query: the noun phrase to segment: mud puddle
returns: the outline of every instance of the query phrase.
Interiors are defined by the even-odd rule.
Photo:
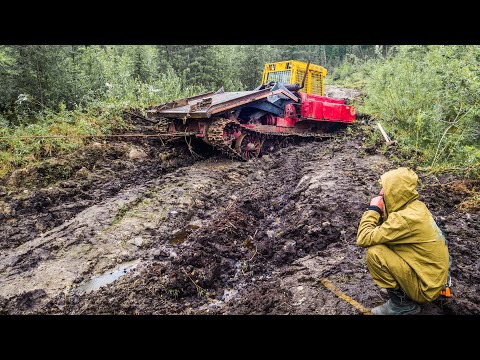
[[[170,244],[175,245],[180,244],[186,241],[188,236],[194,231],[200,228],[200,226],[191,224],[185,227],[174,234],[174,236],[169,240]]]
[[[126,274],[135,269],[140,262],[138,258],[137,260],[130,261],[120,264],[114,268],[108,271],[101,275],[95,277],[88,281],[88,282],[77,287],[75,290],[78,294],[89,293],[98,289],[115,281]]]

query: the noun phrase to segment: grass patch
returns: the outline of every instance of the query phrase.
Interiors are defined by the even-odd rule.
[[[203,92],[203,88],[196,86],[182,88],[178,78],[172,75],[166,75],[151,84],[147,84],[133,80],[110,86],[101,100],[93,100],[89,103],[73,110],[67,110],[62,106],[55,110],[44,107],[39,112],[15,113],[15,121],[7,121],[5,117],[0,114],[0,180],[4,178],[14,170],[28,165],[37,164],[47,158],[55,157],[73,152],[94,141],[96,136],[103,136],[128,130],[131,126],[125,117],[125,111],[135,109],[146,116],[145,109],[153,105],[158,105],[176,99],[190,96]]]
[[[120,108],[107,113],[97,108],[91,108],[87,112],[77,111],[66,111],[54,114],[50,113],[42,117],[32,124],[4,128],[0,130],[0,178],[3,178],[14,170],[25,166],[39,164],[43,159],[55,157],[75,151],[94,140],[84,136],[110,135],[113,131],[127,128],[127,124],[122,117],[122,112]]]
[[[141,207],[146,206],[150,203],[151,200],[146,198],[144,193],[137,198],[130,202],[124,204],[119,207],[114,217],[112,222],[112,226],[116,225],[122,221],[125,218],[130,216]]]

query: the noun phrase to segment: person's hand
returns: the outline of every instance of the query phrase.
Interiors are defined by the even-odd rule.
[[[370,205],[377,206],[383,213],[384,209],[384,204],[383,197],[381,196],[376,196],[371,200]]]

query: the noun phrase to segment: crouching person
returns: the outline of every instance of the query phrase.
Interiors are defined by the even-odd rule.
[[[401,315],[416,314],[420,312],[420,305],[433,301],[438,297],[447,280],[449,265],[449,254],[445,238],[425,204],[418,200],[418,193],[416,189],[418,177],[410,168],[398,168],[382,175],[380,181],[382,188],[378,196],[373,198],[360,222],[357,235],[357,245],[367,248],[366,260],[368,269],[374,281],[380,287],[386,289],[390,298],[385,304],[372,308],[372,313],[378,315]]]

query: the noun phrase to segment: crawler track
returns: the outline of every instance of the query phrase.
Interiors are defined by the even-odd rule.
[[[244,135],[248,136],[260,145],[262,154],[276,147],[281,147],[282,142],[287,139],[323,139],[335,137],[336,135],[332,133],[325,134],[307,133],[282,133],[265,130],[260,127],[257,129],[251,129],[244,126],[237,120],[233,119],[218,118],[214,120],[209,124],[204,141],[215,148],[219,150],[227,156],[233,159],[244,160],[248,160],[252,157],[247,150],[242,152],[242,147],[238,140],[235,140],[233,134],[240,132]]]

